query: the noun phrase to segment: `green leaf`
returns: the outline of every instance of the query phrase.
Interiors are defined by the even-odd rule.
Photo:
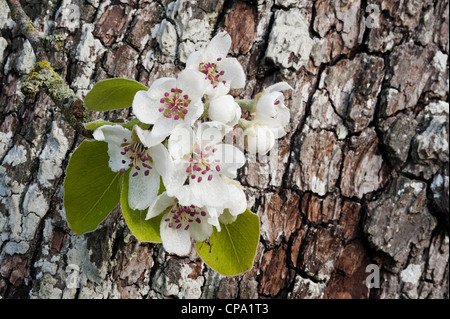
[[[84,125],[87,130],[94,130],[102,126],[107,125],[119,125],[127,129],[132,130],[133,126],[136,125],[141,125],[142,123],[136,118],[124,123],[120,123],[107,121],[102,119],[86,123]]]
[[[139,241],[152,242],[161,243],[160,230],[160,223],[162,218],[164,214],[161,214],[158,216],[148,220],[144,220],[147,214],[147,210],[134,210],[129,207],[128,200],[129,178],[129,171],[125,172],[122,184],[121,203],[122,212],[126,222],[129,228],[135,236]]]
[[[209,245],[204,242],[197,242],[196,247],[198,253],[205,263],[218,272],[224,275],[231,276],[242,273],[252,268],[257,246],[259,241],[259,220],[258,216],[247,209],[243,214],[238,215],[236,221],[230,224],[221,224],[221,230],[219,233],[215,227],[209,239]]]
[[[84,103],[88,111],[106,111],[126,108],[131,106],[136,92],[143,90],[148,90],[148,88],[139,82],[132,80],[120,78],[109,79],[98,82],[86,96]]]
[[[81,235],[87,232],[95,230],[100,222],[104,220],[107,216],[117,205],[120,199],[121,173],[117,172],[112,172],[108,165],[109,160],[107,143],[98,141],[84,141],[74,152],[69,162],[64,183],[64,204],[67,221],[74,232]]]

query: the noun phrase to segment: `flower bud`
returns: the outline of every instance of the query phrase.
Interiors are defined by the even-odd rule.
[[[234,126],[238,121],[241,116],[241,110],[238,104],[234,100],[234,98],[230,95],[224,95],[213,99],[210,103],[208,113],[211,120],[220,122],[230,126]]]
[[[257,154],[263,155],[270,151],[273,147],[275,143],[275,138],[273,133],[268,126],[259,125],[255,125],[246,129],[243,134],[244,138],[244,142],[247,150],[249,153],[254,154],[259,153]]]

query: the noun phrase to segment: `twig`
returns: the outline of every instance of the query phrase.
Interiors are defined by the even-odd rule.
[[[26,38],[30,43],[35,53],[37,61],[48,60],[47,54],[43,45],[39,34],[32,22],[23,9],[19,1],[17,0],[6,0],[11,10],[12,18],[17,24],[20,31]]]
[[[48,61],[48,57],[41,38],[38,32],[32,22],[24,11],[18,0],[6,0],[11,10],[13,20],[17,23],[19,30],[26,38],[30,43],[35,53],[37,62],[35,66],[31,71],[29,77],[26,79],[22,88],[23,93],[29,96],[34,97],[39,91],[43,89],[60,109],[66,120],[70,126],[83,136],[91,138],[93,132],[86,129],[83,124],[90,120],[82,100],[76,96],[72,89],[68,86],[58,73],[55,72]]]

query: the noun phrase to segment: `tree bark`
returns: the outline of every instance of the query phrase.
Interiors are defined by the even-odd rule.
[[[220,30],[227,30],[233,40],[230,54],[241,62],[247,75],[245,89],[231,91],[236,98],[251,99],[267,85],[284,80],[295,89],[286,93],[286,103],[292,112],[288,133],[268,156],[248,156],[248,162],[238,175],[245,188],[250,209],[260,215],[261,234],[253,269],[241,275],[226,278],[207,267],[194,251],[186,259],[166,254],[159,244],[139,243],[126,226],[119,207],[115,209],[96,231],[80,236],[71,232],[65,218],[63,203],[63,184],[67,163],[74,150],[84,138],[72,129],[47,95],[40,93],[35,98],[26,98],[21,92],[22,85],[36,60],[33,50],[11,18],[11,13],[5,0],[0,0],[0,298],[426,298],[449,298],[449,157],[448,50],[449,4],[446,0],[408,1],[367,0],[327,1],[283,0],[156,1],[148,0],[120,1],[68,0],[49,2],[21,1],[23,8],[42,35],[67,35],[62,51],[47,52],[51,64],[81,99],[98,80],[115,77],[134,79],[148,86],[157,78],[177,74],[183,67],[189,54],[206,43]],[[130,110],[89,114],[94,118],[113,119],[130,116]],[[381,274],[377,286],[376,270]]]

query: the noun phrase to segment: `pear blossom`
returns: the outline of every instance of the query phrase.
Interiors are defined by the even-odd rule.
[[[245,156],[239,149],[230,144],[221,143],[229,128],[220,122],[213,121],[200,124],[195,130],[186,125],[180,125],[173,131],[168,141],[168,149],[173,161],[174,168],[170,184],[165,185],[169,196],[176,196],[181,204],[185,205],[190,204],[198,206],[223,207],[229,200],[229,191],[225,182],[220,176],[224,175],[230,178],[235,178],[237,174],[237,169],[244,165],[245,161]]]
[[[162,142],[173,130],[177,125],[185,123],[191,125],[203,114],[204,110],[202,99],[205,88],[203,75],[200,72],[192,70],[184,70],[179,74],[177,78],[161,78],[156,80],[147,91],[138,91],[135,96],[132,105],[133,112],[142,123],[153,124],[151,132],[147,137],[147,145],[151,146]]]
[[[190,54],[186,63],[186,69],[198,70],[203,73],[207,89],[205,93],[210,97],[227,94],[231,88],[243,88],[245,84],[245,75],[242,66],[236,58],[227,58],[226,56],[230,49],[231,45],[231,38],[226,31],[222,31],[215,36],[204,49],[201,49]]]
[[[167,195],[167,192],[162,192],[149,207],[146,217],[147,220],[163,214],[160,225],[160,235],[164,249],[169,253],[173,253],[182,256],[188,255],[191,248],[191,238],[197,241],[203,241],[210,237],[214,227],[208,222],[209,214],[207,208],[193,205],[181,205],[176,198]]]
[[[215,216],[211,214],[209,221],[212,225],[216,226],[220,232],[220,225],[218,221],[223,223],[228,224],[234,221],[238,215],[244,212],[247,208],[247,200],[241,184],[237,181],[229,178],[223,175],[222,177],[226,184],[228,189],[229,195],[229,201],[223,205],[223,211],[216,215],[220,218],[216,220]],[[227,216],[226,219],[222,217]]]
[[[263,155],[269,152],[273,147],[275,143],[275,137],[273,132],[270,127],[264,124],[257,124],[249,127],[244,130],[243,135],[244,139],[244,143],[248,152],[252,154],[258,154]]]
[[[94,130],[93,137],[99,141],[104,141],[108,143],[109,165],[112,171],[123,173],[131,168],[129,176],[129,185],[128,200],[130,208],[135,209],[146,209],[156,197],[160,186],[160,175],[164,182],[168,181],[171,168],[171,163],[168,151],[162,144],[159,144],[149,147],[144,142],[147,132],[135,125],[131,131],[119,125],[104,125]]]
[[[240,106],[236,103],[231,95],[225,95],[214,98],[209,104],[208,114],[210,119],[214,121],[218,121],[223,123],[229,126],[233,126],[237,124],[241,116],[241,110]]]
[[[284,103],[284,96],[281,91],[293,88],[285,82],[280,82],[266,88],[265,90],[256,102],[255,111],[252,115],[252,119],[263,123],[269,127],[275,138],[282,138],[286,133],[284,128],[290,122],[290,112]]]

